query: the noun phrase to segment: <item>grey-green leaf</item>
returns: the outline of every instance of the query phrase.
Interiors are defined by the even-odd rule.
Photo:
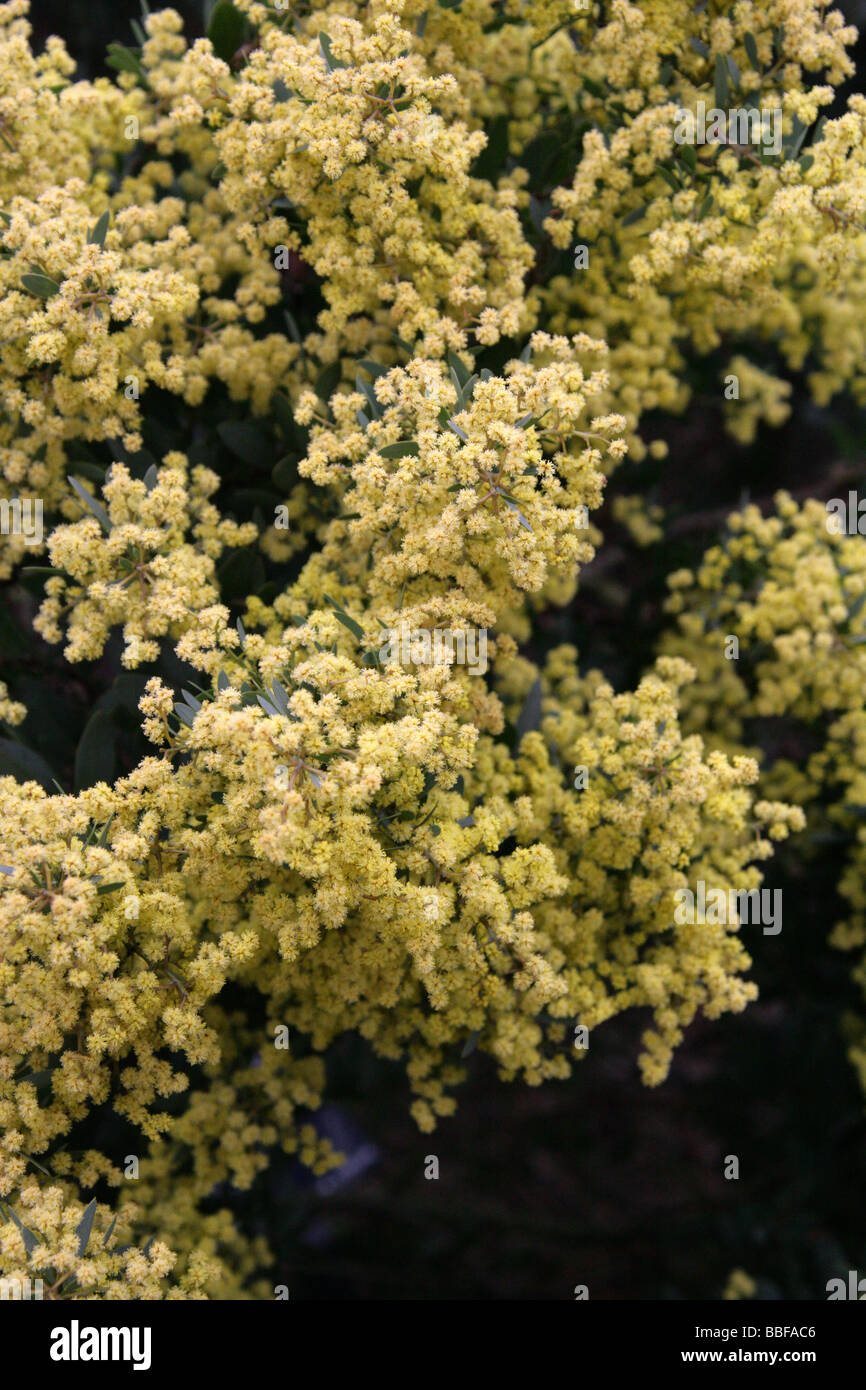
[[[630,226],[638,222],[645,216],[649,206],[645,204],[638,207],[629,212],[622,220],[621,225],[624,227]]]
[[[112,784],[116,768],[115,752],[116,727],[111,718],[101,709],[96,709],[87,721],[76,748],[74,771],[75,792],[80,792],[101,782]]]
[[[28,1258],[40,1242],[40,1238],[20,1221],[20,1220],[10,1205],[7,1209],[12,1220],[18,1229],[23,1239]]]
[[[46,301],[59,291],[60,285],[50,277],[41,273],[32,273],[21,276],[21,284],[28,292]]]
[[[377,450],[383,458],[397,458],[409,456],[418,456],[420,451],[418,443],[413,440],[401,440],[389,445],[383,446]]]
[[[540,678],[536,678],[529,690],[523,707],[516,723],[517,741],[518,745],[526,733],[538,730],[541,722],[542,706],[542,683]]]
[[[320,32],[319,37],[320,50],[329,74],[338,68],[346,68],[347,64],[341,60],[337,59],[332,52],[331,39],[327,34]]]
[[[104,249],[105,240],[110,221],[110,211],[105,211],[100,217],[97,222],[88,235],[88,244],[95,244]]]
[[[327,602],[331,605],[335,612],[337,618],[358,640],[362,640],[364,636],[363,628],[343,610],[340,607],[329,595],[325,594],[323,596]]]
[[[531,532],[532,532],[532,528],[530,524],[516,504],[504,498],[506,507],[515,512],[521,525]]]
[[[85,506],[99,522],[106,535],[111,532],[111,521],[103,506],[79,483],[72,477],[68,475],[68,481]]]
[[[78,1238],[78,1258],[84,1258],[90,1236],[96,1211],[96,1201],[94,1197],[85,1209],[76,1230]]]

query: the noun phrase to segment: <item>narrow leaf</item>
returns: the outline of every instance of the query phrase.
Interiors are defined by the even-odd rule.
[[[630,226],[641,220],[646,214],[649,205],[645,204],[630,211],[622,220],[621,225],[624,227]]]
[[[714,90],[716,107],[720,109],[727,109],[729,94],[729,83],[727,66],[724,59],[721,55],[717,55],[715,67],[715,77]]]
[[[536,678],[529,690],[523,708],[516,722],[517,741],[518,745],[526,733],[538,730],[541,722],[542,706],[542,684],[540,678]]]
[[[343,610],[340,607],[329,595],[325,594],[323,596],[328,603],[332,606],[335,611],[335,615],[340,622],[360,641],[364,638],[364,631],[362,627]]]
[[[326,66],[327,71],[330,73],[339,68],[346,68],[347,64],[341,60],[337,59],[332,52],[331,39],[327,34],[320,32],[319,37],[320,50]]]
[[[111,521],[103,506],[79,483],[69,475],[67,480],[85,506],[97,519],[106,535],[111,532]]]
[[[96,1200],[94,1197],[85,1209],[81,1219],[75,1231],[78,1237],[78,1252],[79,1258],[84,1258],[90,1236],[96,1211]]]
[[[20,1221],[11,1206],[7,1207],[9,1215],[21,1234],[25,1247],[28,1258],[36,1247],[40,1242],[40,1238]]]
[[[95,244],[104,249],[105,240],[110,221],[110,211],[105,211],[100,217],[97,222],[88,235],[88,244]]]

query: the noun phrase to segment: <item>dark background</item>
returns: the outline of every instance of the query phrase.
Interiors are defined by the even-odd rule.
[[[664,1086],[649,1091],[640,1084],[635,1061],[648,1016],[629,1014],[593,1031],[589,1053],[572,1080],[535,1089],[500,1083],[489,1060],[475,1053],[456,1117],[441,1122],[434,1136],[420,1135],[408,1114],[409,1095],[400,1067],[376,1061],[356,1039],[344,1038],[329,1061],[331,1102],[318,1121],[350,1155],[350,1168],[333,1191],[315,1185],[284,1160],[234,1205],[249,1228],[266,1231],[279,1258],[272,1281],[288,1284],[292,1298],[570,1299],[576,1284],[587,1284],[591,1299],[719,1298],[732,1268],[743,1268],[758,1280],[759,1298],[823,1299],[828,1278],[866,1267],[866,1217],[860,1197],[866,1152],[866,1109],[846,1052],[842,1012],[862,1005],[850,983],[851,958],[827,946],[828,931],[845,910],[835,894],[842,858],[826,851],[805,864],[800,850],[784,849],[771,866],[765,885],[787,887],[785,933],[749,941],[761,999],[742,1015],[691,1027]],[[698,556],[745,494],[763,502],[781,485],[803,496],[828,497],[864,478],[864,415],[843,399],[824,412],[814,409],[797,381],[791,423],[744,450],[722,432],[715,363],[709,362],[704,399],[698,377],[694,404],[682,421],[647,420],[644,434],[670,440],[671,460],[624,468],[613,482],[620,492],[643,491],[664,505],[673,521],[671,539],[639,551],[604,510],[599,521],[608,538],[570,610],[543,616],[536,655],[558,640],[576,641],[585,664],[601,666],[620,688],[638,679],[663,624],[664,575]],[[100,74],[108,42],[135,43],[128,21],[140,15],[139,0],[35,0],[31,10],[37,41],[59,32],[87,77]],[[68,687],[64,719],[81,728],[95,693],[86,672]],[[203,32],[203,0],[175,0],[192,36]],[[723,1179],[727,1154],[740,1156],[740,1180]],[[440,1180],[424,1180],[425,1156],[439,1156]],[[841,4],[848,17],[866,20],[866,5]],[[26,669],[15,684],[29,705]],[[857,52],[861,85],[865,58],[862,41]]]

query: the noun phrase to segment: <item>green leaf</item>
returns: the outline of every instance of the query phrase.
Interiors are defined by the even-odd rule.
[[[493,117],[487,129],[488,144],[477,157],[470,169],[470,176],[494,181],[505,168],[509,152],[508,117],[504,113]]]
[[[290,99],[293,94],[292,91],[281,78],[277,78],[272,85],[272,89],[276,101],[280,102],[284,102]]]
[[[46,761],[37,753],[22,743],[3,737],[0,741],[0,775],[12,775],[20,782],[36,781],[47,791],[52,792],[53,771]]]
[[[518,746],[525,734],[532,731],[536,731],[540,728],[542,709],[542,683],[540,678],[536,678],[529,690],[524,705],[516,722],[517,742]]]
[[[88,244],[97,244],[104,250],[105,239],[110,222],[110,211],[105,211],[100,217],[95,225],[89,233],[87,238]]]
[[[268,468],[272,467],[273,449],[272,444],[262,429],[251,423],[243,421],[225,421],[218,425],[217,432],[222,443],[237,457],[246,463],[258,468]]]
[[[389,445],[380,447],[377,452],[384,458],[399,458],[409,456],[418,456],[420,451],[418,443],[413,440],[402,440]]]
[[[104,895],[117,890],[126,886],[125,882],[120,881],[108,884],[100,884],[97,889],[97,895]]]
[[[741,80],[741,75],[740,70],[732,54],[727,54],[727,64],[731,79],[735,86],[739,87]]]
[[[84,505],[99,522],[105,534],[109,534],[111,530],[111,521],[103,506],[79,483],[72,477],[68,476],[69,483]]]
[[[683,161],[692,172],[697,168],[697,156],[694,147],[685,143],[678,150]]]
[[[449,367],[456,377],[458,386],[462,390],[470,378],[471,372],[457,355],[449,349],[446,354],[446,360]]]
[[[315,392],[323,402],[327,403],[341,381],[342,373],[341,364],[337,362],[324,367],[317,378],[314,387]]]
[[[707,57],[709,53],[709,48],[705,42],[693,36],[689,41],[691,48],[701,56]]]
[[[288,694],[278,680],[275,677],[272,682],[272,690],[275,702],[281,713],[285,716],[289,716],[288,701]]]
[[[110,1239],[114,1231],[117,1219],[117,1215],[116,1212],[111,1221],[103,1239],[103,1248],[107,1248]]]
[[[292,455],[286,455],[277,462],[272,471],[271,476],[275,485],[285,493],[291,491],[300,480],[298,470],[296,457]]]
[[[807,153],[800,158],[799,165],[801,172],[805,174],[814,163],[814,156]]]
[[[714,205],[714,197],[709,193],[704,199],[700,207],[698,214],[698,220],[702,220],[711,210]]]
[[[326,66],[327,71],[330,73],[339,68],[345,68],[349,65],[333,56],[330,37],[323,32],[320,32],[319,37],[320,50]]]
[[[376,379],[386,375],[393,369],[375,362],[370,359],[365,358],[359,360],[358,366],[365,370]]]
[[[795,115],[793,121],[791,136],[791,142],[788,153],[788,157],[795,160],[799,154],[806,136],[808,132],[809,126],[800,121],[799,117]]]
[[[174,705],[174,711],[183,724],[188,727],[192,727],[194,719],[194,713],[184,703],[176,702]]]
[[[621,225],[625,227],[635,224],[645,216],[649,205],[645,204],[638,207],[629,212],[622,220]]]
[[[752,66],[758,73],[762,71],[758,53],[757,41],[751,32],[745,34],[743,40],[747,55]]]
[[[245,28],[244,17],[229,0],[219,0],[211,15],[207,30],[207,37],[210,41],[217,56],[228,64],[242,44]]]
[[[28,1259],[33,1251],[40,1242],[40,1237],[23,1224],[13,1210],[11,1206],[7,1207],[9,1215],[21,1234],[25,1247]]]
[[[74,773],[74,789],[78,793],[101,782],[113,784],[116,768],[115,744],[116,728],[112,720],[101,710],[97,709],[91,716],[84,728],[76,750]]]
[[[90,1236],[96,1211],[96,1201],[94,1197],[85,1209],[76,1230],[78,1238],[78,1258],[84,1258]]]
[[[356,373],[356,390],[365,397],[369,405],[371,417],[375,419],[381,418],[383,412],[382,407],[374,393],[373,387],[368,383],[363,381],[359,374]]]
[[[850,622],[860,614],[866,604],[866,590],[858,596],[857,596],[848,608],[847,621]]]
[[[473,1030],[469,1035],[461,1051],[461,1059],[466,1059],[473,1053],[477,1045],[478,1040],[480,1036],[480,1030]]]
[[[44,273],[31,273],[21,276],[21,285],[31,294],[44,300],[49,299],[60,290],[60,284]]]
[[[521,525],[531,532],[533,528],[515,503],[505,498],[505,503],[506,507],[515,512]]]
[[[464,430],[460,426],[456,424],[454,420],[449,418],[448,425],[459,438],[465,442],[468,442],[468,437]]]
[[[717,55],[715,66],[715,77],[714,90],[716,107],[720,109],[726,109],[729,101],[729,86],[728,69],[725,60],[721,55]]]
[[[332,606],[335,611],[335,615],[340,622],[359,640],[363,640],[364,636],[364,629],[342,609],[327,593],[323,595],[327,603]]]
[[[112,42],[108,47],[106,59],[106,65],[118,71],[133,73],[147,86],[147,74],[141,62],[139,52],[124,45]]]
[[[244,600],[250,595],[256,593],[266,580],[266,572],[260,555],[252,548],[240,548],[232,551],[221,560],[217,568],[217,574],[223,599],[228,602],[235,600]]]
[[[71,458],[69,462],[74,468],[76,474],[79,474],[91,481],[98,483],[101,488],[106,478],[106,467],[84,458]],[[119,457],[118,461],[127,461]]]

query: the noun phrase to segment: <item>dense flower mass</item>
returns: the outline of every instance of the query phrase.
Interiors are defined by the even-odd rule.
[[[536,663],[523,653],[540,610],[570,603],[604,536],[593,517],[624,458],[663,460],[667,445],[640,435],[645,415],[687,409],[700,363],[723,349],[730,433],[743,443],[788,416],[789,372],[804,370],[818,405],[844,390],[866,401],[866,97],[826,120],[857,34],[822,0],[615,0],[578,9],[567,0],[314,0],[302,6],[220,0],[207,37],[187,41],[175,10],[143,14],[137,48],[114,47],[114,77],[81,82],[60,39],[32,53],[27,0],[0,3],[0,579],[40,579],[31,625],[73,671],[123,669],[147,751],[120,775],[61,784],[0,775],[0,1275],[41,1277],[54,1298],[272,1297],[267,1242],[249,1236],[213,1194],[250,1187],[280,1150],[323,1175],[341,1159],[313,1121],[327,1091],[328,1050],[347,1031],[404,1067],[422,1131],[453,1111],[470,1049],[487,1052],[505,1080],[563,1079],[582,1056],[574,1035],[629,1009],[647,1010],[639,1068],[648,1085],[662,1082],[689,1023],[743,1010],[754,997],[747,924],[676,921],[678,891],[758,889],[775,844],[825,822],[850,835],[849,919],[834,929],[838,946],[866,946],[866,723],[862,711],[866,545],[861,534],[832,534],[823,504],[779,495],[774,516],[746,506],[698,568],[671,575],[671,628],[637,688],[620,692],[562,643]],[[774,112],[773,141],[680,142],[676,131],[700,104]],[[759,762],[750,721],[784,714],[821,734],[809,763]],[[664,511],[637,494],[618,498],[613,515],[647,546],[664,533]],[[108,1110],[123,1119],[134,1153],[79,1147],[77,1127]],[[0,732],[18,735],[27,706],[0,681]],[[384,638],[403,629],[444,641],[393,659]],[[6,522],[39,498],[39,531]],[[866,1046],[852,1021],[852,1057],[866,1081]],[[464,660],[482,633],[484,662]]]

